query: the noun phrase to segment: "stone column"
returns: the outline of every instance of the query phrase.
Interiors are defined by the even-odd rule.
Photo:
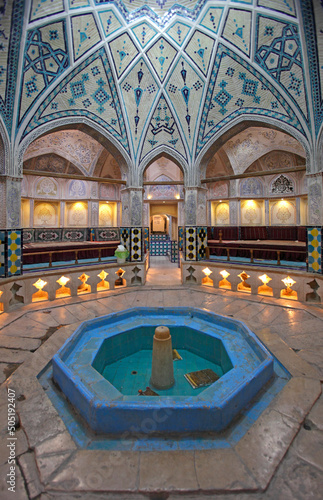
[[[143,187],[130,187],[121,190],[122,214],[122,226],[125,227],[129,226],[134,227],[139,227],[143,225]]]
[[[143,226],[145,227],[149,227],[149,204],[148,202],[144,202],[143,205]]]
[[[0,211],[0,228],[15,229],[20,227],[21,223],[21,178],[1,177],[0,180],[0,201],[2,209]]]
[[[265,226],[269,226],[270,225],[270,221],[269,206],[269,199],[265,199]]]
[[[300,221],[301,217],[300,212],[300,197],[296,197],[296,224],[299,225],[300,225]]]
[[[4,240],[4,246],[3,250],[0,254],[0,277],[19,275],[21,274],[21,247],[22,243],[21,218],[21,178],[9,177],[0,177],[0,201],[1,205],[0,214],[0,229],[7,229]],[[5,261],[4,255],[8,255]]]
[[[237,200],[229,200],[230,220],[230,225],[233,226],[238,226],[239,224],[239,201]]]
[[[196,224],[200,226],[206,226],[207,224],[207,188],[200,188],[198,189],[197,198],[197,219]]]
[[[196,226],[197,222],[197,209],[198,193],[198,189],[196,188],[191,188],[189,187],[185,189],[185,216],[184,221],[186,226]]]
[[[61,201],[60,204],[60,214],[59,227],[64,227],[65,223],[65,211],[66,205],[64,201]]]
[[[99,203],[96,201],[91,201],[93,202],[89,202],[89,226],[92,227],[98,227],[99,225]]]
[[[323,226],[323,206],[322,183],[322,173],[307,175],[308,193],[308,222],[311,227],[316,225]]]
[[[29,202],[29,211],[30,209],[29,216],[29,227],[33,228],[34,226],[34,199],[30,199]]]

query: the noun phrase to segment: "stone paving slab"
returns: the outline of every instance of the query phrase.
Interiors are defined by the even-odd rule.
[[[63,468],[50,482],[49,488],[53,490],[74,491],[136,491],[138,487],[139,452],[131,452],[98,450],[94,451],[84,450],[80,450],[70,458]]]
[[[192,289],[179,287],[150,290],[146,288],[112,290],[107,297],[95,293],[96,299],[84,296],[58,301],[53,308],[47,304],[33,304],[32,312],[27,306],[15,312],[12,322],[0,315],[0,348],[2,335],[20,340],[20,331],[32,339],[40,339],[48,334],[48,324],[42,317],[51,317],[51,326],[68,325],[59,329],[16,370],[8,381],[25,400],[18,402],[18,411],[21,421],[21,428],[18,432],[20,461],[24,476],[21,488],[21,498],[30,498],[40,490],[34,477],[35,465],[41,488],[46,487],[39,500],[80,498],[89,500],[102,498],[124,500],[140,500],[158,492],[169,495],[168,500],[175,498],[180,492],[182,498],[195,499],[203,492],[227,500],[228,496],[220,493],[231,491],[229,499],[240,500],[261,499],[308,500],[295,492],[294,483],[300,484],[297,474],[303,479],[314,496],[322,490],[318,486],[323,476],[321,459],[323,419],[322,414],[323,400],[320,396],[319,372],[288,347],[289,332],[306,333],[310,337],[320,326],[323,316],[320,309],[268,298],[257,300],[246,294],[228,293],[203,287]],[[96,450],[77,450],[76,446],[36,378],[37,374],[80,323],[80,319],[109,313],[116,307],[122,309],[150,303],[161,306],[188,305],[203,307],[215,312],[231,314],[257,327],[253,329],[259,337],[288,368],[294,376],[235,448],[223,450],[168,452],[162,460],[162,474],[155,473],[159,465],[160,452],[100,452]],[[307,351],[309,362],[321,359],[322,353]],[[0,407],[0,421],[5,421],[6,409]],[[302,428],[304,420],[313,430],[308,432]],[[5,387],[0,388],[0,397],[6,398]],[[235,479],[230,477],[229,470],[235,470]],[[280,326],[278,319],[281,313],[284,324]],[[284,343],[279,336],[285,332]],[[5,426],[0,426],[0,433],[5,431]],[[287,450],[287,459],[282,459]],[[106,469],[107,463],[112,475]],[[30,491],[27,495],[25,484]],[[282,490],[285,496],[279,496]],[[290,445],[297,433],[295,441]]]

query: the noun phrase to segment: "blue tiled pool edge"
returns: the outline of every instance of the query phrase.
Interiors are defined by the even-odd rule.
[[[223,430],[273,375],[273,357],[254,335],[242,322],[194,308],[134,308],[118,313],[114,313],[95,320],[84,322],[52,359],[54,380],[61,388],[68,399],[72,403],[94,431],[100,433],[120,433],[142,428],[143,419],[145,420],[147,429],[159,432],[199,432]],[[234,355],[234,368],[219,380],[206,389],[198,397],[136,397],[124,396],[97,372],[91,365],[96,352],[93,348],[88,359],[83,360],[85,370],[76,372],[67,365],[68,357],[72,355],[74,347],[82,348],[82,337],[86,336],[88,343],[91,339],[89,332],[106,328],[110,329],[108,334],[115,335],[120,333],[120,324],[124,330],[128,322],[128,330],[135,320],[147,324],[147,316],[171,327],[175,318],[183,324],[192,323],[200,326],[204,334],[216,336],[214,329],[233,330],[230,334],[248,346],[259,359],[258,365],[247,373],[249,367],[243,364],[237,351]],[[206,331],[205,323],[210,323],[210,330]],[[90,374],[90,383],[86,380]]]

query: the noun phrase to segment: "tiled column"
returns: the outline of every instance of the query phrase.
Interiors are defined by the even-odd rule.
[[[0,179],[0,201],[2,209],[0,209],[0,277],[19,275],[21,274],[21,259],[22,237],[22,231],[20,227],[21,199],[21,178],[4,177]]]

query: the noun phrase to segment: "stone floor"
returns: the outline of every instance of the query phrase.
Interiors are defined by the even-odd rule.
[[[72,500],[82,498],[86,500],[116,499],[125,500],[174,500],[179,497],[189,500],[202,497],[239,500],[260,499],[297,500],[322,499],[323,482],[323,398],[320,394],[320,382],[323,378],[323,308],[317,306],[202,287],[181,287],[179,268],[161,259],[153,259],[145,287],[124,289],[64,299],[50,303],[37,303],[0,315],[0,366],[1,370],[0,447],[0,499],[57,499]],[[295,391],[288,394],[283,403],[276,402],[262,418],[257,430],[257,421],[247,437],[239,442],[234,451],[215,454],[201,451],[157,453],[109,454],[112,470],[106,470],[104,452],[82,450],[84,454],[78,454],[75,444],[53,410],[35,377],[55,352],[81,321],[128,308],[138,306],[191,306],[203,308],[244,321],[295,376]],[[7,385],[15,390],[17,416],[20,420],[16,433],[16,494],[7,491],[6,476],[8,472]]]

